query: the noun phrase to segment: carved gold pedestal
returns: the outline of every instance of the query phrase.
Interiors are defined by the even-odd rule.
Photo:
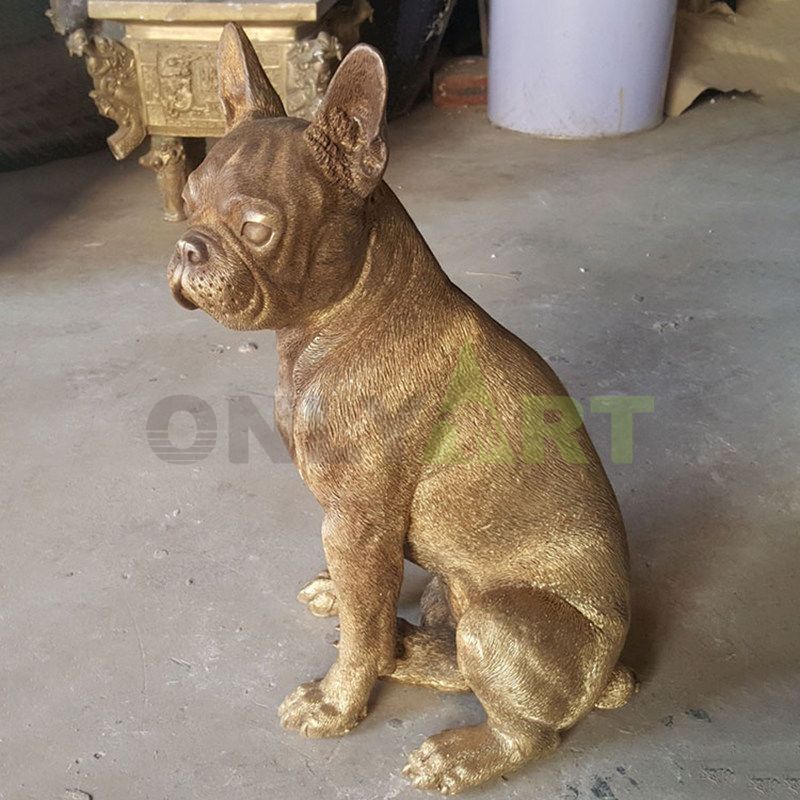
[[[218,137],[224,134],[223,116],[217,99],[216,46],[225,21],[238,21],[244,26],[269,77],[283,101],[288,115],[310,118],[318,106],[332,74],[344,54],[340,39],[350,46],[357,41],[359,24],[370,16],[367,0],[352,0],[336,6],[336,0],[240,0],[236,2],[148,0],[89,0],[86,27],[73,30],[67,40],[71,52],[84,57],[95,87],[92,95],[101,114],[114,120],[119,128],[107,141],[116,159],[127,157],[150,133],[151,150],[139,159],[142,165],[155,171],[163,199],[165,219],[173,221],[185,218],[180,197],[187,174],[194,166],[188,156],[190,138]],[[110,22],[124,32],[120,41],[106,35]]]
[[[181,195],[188,176],[196,164],[195,160],[187,158],[187,150],[182,139],[178,137],[152,135],[150,151],[139,159],[140,164],[156,173],[164,209],[164,219],[168,221],[179,221],[185,218]]]

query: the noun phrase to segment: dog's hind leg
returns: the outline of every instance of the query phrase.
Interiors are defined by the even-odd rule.
[[[456,622],[447,598],[447,589],[442,579],[435,575],[428,583],[421,597],[420,603],[421,611],[421,623],[423,627],[435,627],[444,626],[455,629]]]
[[[418,627],[398,617],[397,624],[397,656],[394,671],[382,677],[398,682],[424,686],[447,692],[469,692],[470,688],[459,669],[456,658],[456,644],[454,628],[448,625],[426,626]]]
[[[448,692],[469,692],[470,689],[458,667],[456,656],[456,624],[447,596],[447,589],[441,578],[434,576],[427,585],[420,600],[421,614],[421,626],[415,626],[400,618],[397,623],[397,659],[394,672],[383,677],[399,682],[425,686]]]
[[[472,600],[457,625],[457,661],[462,675],[487,712],[487,721],[479,725],[447,730],[426,740],[410,757],[404,772],[416,787],[453,794],[510,771],[557,748],[560,731],[571,726],[592,708],[609,681],[625,630],[608,633],[598,629],[574,607],[550,592],[532,588],[506,588],[494,590]]]

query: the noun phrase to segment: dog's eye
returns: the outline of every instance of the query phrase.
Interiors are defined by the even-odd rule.
[[[273,232],[272,228],[265,224],[260,222],[250,220],[243,223],[241,231],[242,237],[254,245],[261,245],[265,244],[271,239]]]

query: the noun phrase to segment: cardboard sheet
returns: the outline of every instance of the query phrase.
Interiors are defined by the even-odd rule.
[[[678,116],[704,91],[711,88],[723,91],[750,91],[768,100],[780,93],[789,92],[800,94],[800,0],[739,0],[736,14],[724,3],[711,0],[684,0],[678,13],[672,64],[666,100],[666,113],[670,116]]]

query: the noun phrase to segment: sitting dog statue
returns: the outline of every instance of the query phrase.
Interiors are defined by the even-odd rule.
[[[399,201],[382,180],[387,161],[385,113],[387,78],[381,55],[368,46],[356,45],[341,63],[312,122],[288,117],[241,27],[228,23],[218,46],[219,90],[228,130],[186,184],[185,201],[190,227],[178,243],[168,271],[174,297],[187,308],[200,308],[229,329],[276,329],[280,364],[275,404],[276,424],[303,479],[325,511],[322,533],[327,568],[299,593],[315,615],[339,615],[340,639],[336,661],[323,679],[299,685],[279,707],[282,725],[313,737],[344,735],[365,717],[372,688],[380,676],[450,691],[472,691],[486,711],[485,723],[439,732],[410,754],[404,773],[415,786],[451,794],[475,786],[554,750],[561,734],[594,708],[620,707],[636,688],[632,672],[617,662],[629,625],[627,541],[617,501],[594,448],[561,383],[543,359],[450,282]],[[420,626],[396,618],[405,558],[433,574],[421,600]]]

